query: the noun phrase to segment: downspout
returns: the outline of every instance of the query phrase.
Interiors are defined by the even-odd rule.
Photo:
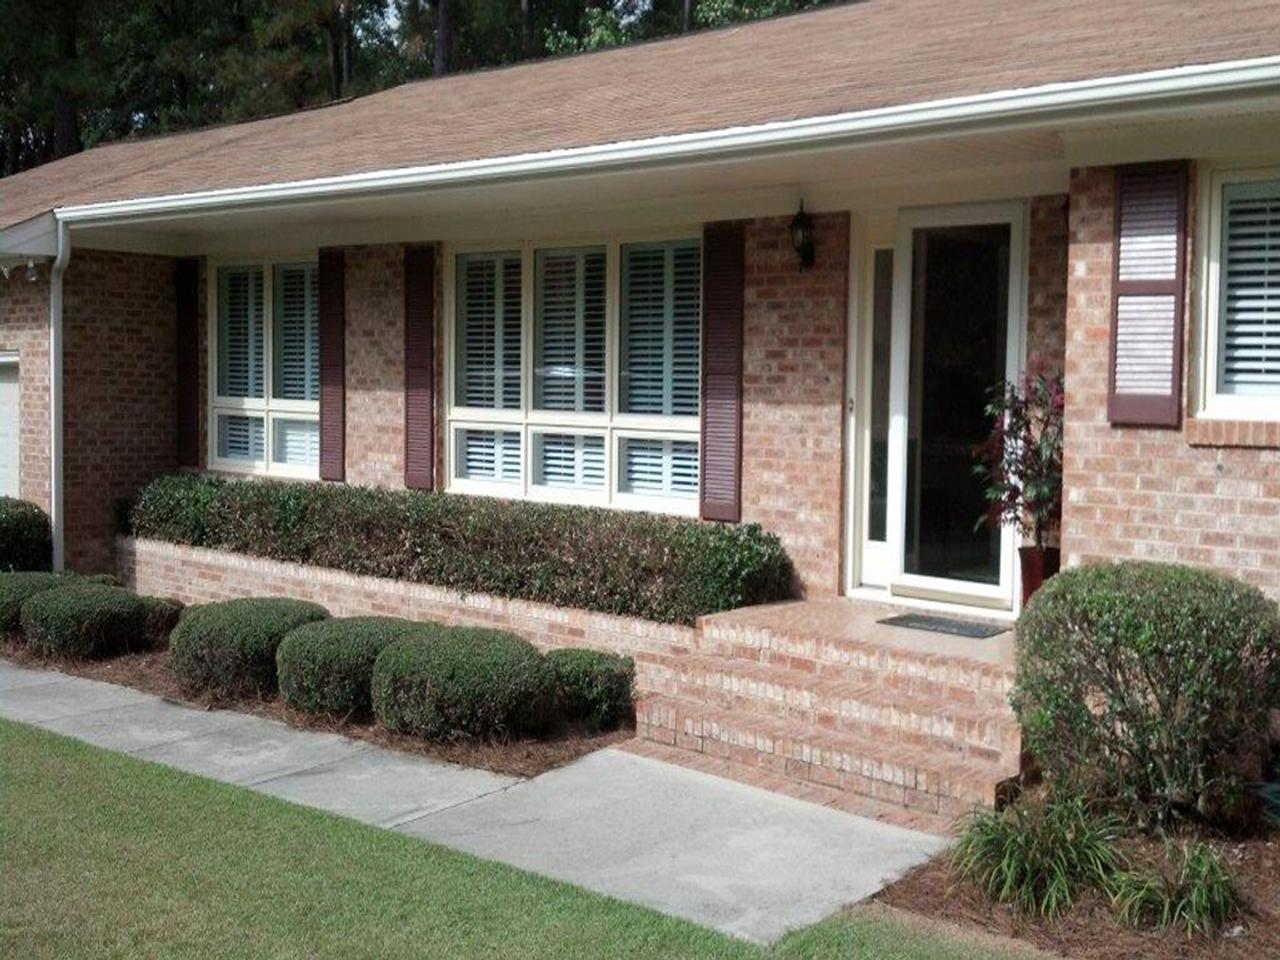
[[[56,254],[51,266],[49,300],[50,322],[50,513],[52,544],[52,566],[55,571],[62,570],[64,565],[64,536],[65,530],[63,464],[63,284],[64,272],[71,253],[69,230],[66,223],[59,220],[57,224]]]

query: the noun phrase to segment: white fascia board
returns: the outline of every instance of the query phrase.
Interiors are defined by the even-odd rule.
[[[1116,110],[1158,107],[1184,99],[1280,91],[1280,56],[1193,66],[1013,90],[820,117],[550,151],[239,188],[215,190],[57,208],[54,212],[60,223],[85,224],[317,199],[332,199],[431,187],[596,171],[671,162],[700,162],[789,149],[844,145],[908,135],[935,134],[980,127],[1018,125]]]
[[[39,215],[0,231],[0,258],[8,262],[33,258],[52,258],[58,253],[57,240],[58,236],[57,221],[54,212]]]

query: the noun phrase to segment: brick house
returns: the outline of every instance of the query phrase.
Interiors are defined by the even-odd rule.
[[[1254,0],[1143,3],[872,1],[634,47],[417,83],[300,114],[95,149],[0,182],[0,493],[19,494],[51,512],[59,561],[80,569],[121,569],[141,585],[192,597],[288,587],[346,610],[387,609],[511,624],[541,640],[626,648],[641,657],[642,735],[800,792],[833,789],[937,813],[983,798],[1017,765],[1018,740],[1001,698],[1011,675],[1007,642],[904,638],[867,613],[890,603],[1011,618],[1018,603],[1014,534],[973,529],[983,498],[968,468],[986,389],[1040,354],[1066,373],[1065,563],[1136,556],[1214,566],[1280,596],[1280,5]],[[114,538],[115,503],[150,478],[177,468],[584,503],[764,524],[787,544],[806,603],[768,612],[734,611],[687,630],[412,591]],[[794,242],[798,210],[811,218],[811,250]]]

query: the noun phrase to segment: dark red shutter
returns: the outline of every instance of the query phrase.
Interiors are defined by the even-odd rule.
[[[1180,423],[1183,349],[1183,322],[1186,272],[1187,164],[1177,162],[1121,166],[1116,171],[1114,219],[1115,228],[1108,409],[1111,424],[1174,427]]]
[[[175,266],[177,409],[177,463],[183,467],[199,467],[199,348],[198,341],[199,285],[199,261],[195,259],[177,259]]]
[[[704,519],[738,522],[741,512],[742,395],[745,258],[744,226],[740,223],[714,223],[704,227],[702,343],[700,513]]]
[[[345,257],[342,248],[324,248],[319,251],[320,374],[320,478],[339,482],[345,478]]]
[[[410,245],[404,249],[404,295],[405,429],[405,486],[411,489],[432,489],[434,478],[434,430],[435,422],[434,367],[435,315],[434,247],[426,245]]]

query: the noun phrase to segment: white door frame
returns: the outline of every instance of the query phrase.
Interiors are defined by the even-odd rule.
[[[999,584],[991,585],[904,573],[904,537],[907,503],[906,497],[913,237],[918,228],[1005,223],[1010,227],[1008,314],[1005,378],[1015,379],[1024,365],[1026,345],[1027,283],[1027,206],[1024,200],[902,210],[898,217],[894,265],[893,330],[891,349],[888,484],[888,533],[893,574],[889,590],[896,595],[1013,610],[1017,588],[1016,533],[1006,526],[1002,531]]]

